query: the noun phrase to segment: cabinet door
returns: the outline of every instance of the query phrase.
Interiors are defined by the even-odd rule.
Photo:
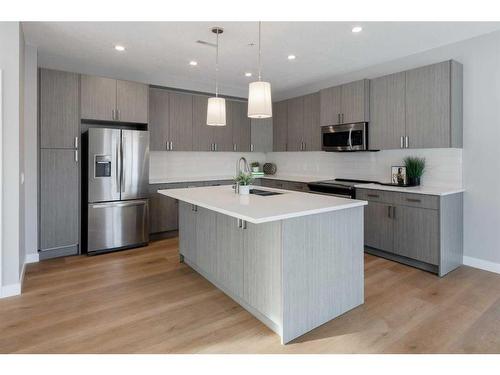
[[[450,147],[450,61],[406,71],[406,131],[409,143],[409,148],[431,148]]]
[[[319,93],[315,93],[308,95],[304,96],[303,136],[304,148],[305,151],[321,151],[321,129],[319,124],[319,120],[320,106]]]
[[[342,90],[340,85],[335,87],[328,88],[320,91],[320,125],[322,126],[339,124],[340,122],[339,116],[341,112],[341,108]]]
[[[79,125],[80,121],[79,108],[79,97],[80,93],[79,82],[79,75],[77,74],[45,69],[40,69],[40,148],[76,148],[75,140],[79,135]]]
[[[172,151],[193,151],[193,95],[181,93],[169,92],[169,136],[172,147]]]
[[[401,137],[406,135],[405,118],[405,72],[401,72],[374,79],[370,82],[370,113],[369,136],[369,148],[374,150],[393,149],[397,149],[401,148]]]
[[[278,152],[287,150],[287,121],[288,105],[287,101],[283,101],[274,103],[273,104],[273,151]]]
[[[341,101],[342,115],[341,119],[343,123],[347,123],[364,122],[369,120],[368,116],[369,112],[368,110],[369,102],[369,80],[361,80],[342,85],[341,91]]]
[[[150,233],[158,233],[176,230],[178,229],[178,212],[179,210],[178,201],[174,199],[158,193],[158,190],[177,188],[181,188],[185,187],[185,184],[174,184],[160,185],[156,184],[150,185],[149,203],[150,229]]]
[[[232,102],[233,135],[233,143],[235,146],[235,151],[247,152],[251,151],[251,124],[250,120],[247,115],[247,109],[248,105],[247,102],[236,102]]]
[[[75,151],[67,149],[42,149],[40,152],[40,251],[73,246],[76,248],[79,242],[79,232],[78,228],[79,218],[79,195],[78,164],[75,158]]]
[[[251,138],[252,150],[256,152],[273,152],[273,118],[268,118],[266,119],[251,119]]]
[[[390,216],[390,206],[385,204],[369,201],[367,206],[364,209],[364,231],[365,245],[378,249],[390,252],[394,251],[393,250],[394,226],[394,221]]]
[[[108,78],[86,75],[81,75],[81,119],[95,120],[114,121],[113,114],[116,109],[116,80]]]
[[[116,88],[116,96],[118,115],[118,120],[122,122],[135,123],[148,123],[148,85],[134,82],[117,80]]]
[[[296,97],[298,98],[288,99],[288,111],[287,118],[288,116],[287,137],[287,151],[303,151],[303,140],[302,136],[304,131],[304,101],[303,97]]]
[[[163,151],[167,150],[167,143],[169,140],[169,92],[162,89],[150,88],[149,93],[149,120],[148,129],[150,133],[150,151]]]
[[[243,229],[239,228],[237,223],[238,219],[222,214],[217,214],[217,243],[216,266],[216,280],[236,296],[242,298],[243,294]]]
[[[439,219],[438,210],[425,209],[413,207],[401,206],[396,206],[394,213],[394,252],[400,255],[435,265],[439,264]]]
[[[234,118],[233,109],[235,102],[226,100],[226,126],[214,127],[214,131],[216,147],[216,151],[234,151],[233,136],[233,130],[235,122],[238,121],[238,118]]]
[[[197,253],[196,240],[196,231],[197,221],[196,212],[193,211],[191,204],[185,202],[179,201],[179,252],[190,261],[196,264]]]
[[[208,96],[193,95],[193,151],[213,151],[212,146],[215,141],[214,132],[215,126],[207,126],[207,116]]]
[[[205,272],[211,276],[216,277],[216,263],[217,243],[216,239],[217,233],[216,231],[217,227],[216,212],[198,206],[195,213],[196,215],[196,246],[197,250],[196,259],[196,264]]]
[[[246,229],[244,229],[244,279],[243,283],[244,291],[244,300],[250,305],[275,322],[281,321],[281,222],[269,222],[271,223],[257,224],[246,223]]]

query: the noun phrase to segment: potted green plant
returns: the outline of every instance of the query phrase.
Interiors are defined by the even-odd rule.
[[[421,178],[425,170],[425,158],[413,157],[409,157],[404,158],[404,162],[406,169],[407,181],[409,186],[419,186],[421,182]]]
[[[245,173],[241,172],[238,176],[236,176],[234,180],[236,183],[240,195],[249,195],[250,185],[254,179],[251,173]]]
[[[260,166],[259,162],[253,162],[250,165],[253,173],[254,172],[259,172],[259,168]]]

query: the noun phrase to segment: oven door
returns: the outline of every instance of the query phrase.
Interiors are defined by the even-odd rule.
[[[328,126],[324,126],[321,128],[322,138],[322,151],[361,151],[367,149],[367,123],[354,123],[352,124],[336,125]]]

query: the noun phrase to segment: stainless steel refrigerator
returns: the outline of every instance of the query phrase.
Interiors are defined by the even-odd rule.
[[[89,128],[86,141],[88,150],[87,171],[87,194],[88,200],[86,214],[87,229],[86,234],[87,252],[91,253],[139,246],[149,242],[148,213],[149,157],[149,131],[101,128]]]

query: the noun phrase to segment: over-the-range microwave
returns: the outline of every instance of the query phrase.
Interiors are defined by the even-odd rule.
[[[322,151],[364,151],[368,149],[368,129],[366,121],[360,123],[356,123],[337,125],[321,126]]]

